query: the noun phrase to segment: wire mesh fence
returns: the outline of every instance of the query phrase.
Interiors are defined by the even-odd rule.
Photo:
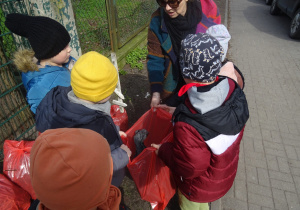
[[[90,51],[96,51],[107,56],[111,49],[110,40],[108,21],[105,0],[72,0],[73,10],[75,17],[77,30],[79,37],[80,44],[82,52],[83,53]]]
[[[12,56],[15,51],[20,48],[28,48],[30,47],[28,43],[24,38],[18,37],[14,37],[4,25],[5,19],[5,14],[16,12],[27,14],[25,4],[21,1],[11,1],[0,2],[0,108],[0,146],[1,150],[4,139],[35,139],[36,135],[34,124],[34,118],[32,113],[29,108],[24,96],[25,92],[21,80],[21,74],[12,63]]]
[[[140,31],[146,27],[150,20],[151,15],[158,7],[158,6],[155,0],[116,0],[116,9],[117,7],[116,15],[118,33],[118,47],[122,47],[123,45]]]
[[[156,1],[152,0],[76,0],[72,0],[73,9],[75,16],[76,24],[81,47],[83,53],[94,50],[108,56],[112,48],[112,44],[120,48],[139,32],[146,27],[150,20],[151,15],[158,7]],[[111,40],[114,35],[118,38],[115,40]],[[113,43],[115,41],[118,43]]]
[[[108,56],[113,48],[112,46],[116,46],[116,50],[120,48],[140,31],[146,27],[149,22],[152,13],[158,7],[156,1],[152,0],[72,0],[72,4],[81,47],[83,53],[94,50]],[[35,127],[35,122],[33,113],[30,110],[25,98],[26,92],[22,83],[21,74],[12,63],[13,54],[16,50],[30,47],[27,39],[12,34],[4,25],[6,15],[15,12],[25,14],[33,13],[30,9],[30,1],[24,0],[8,0],[0,2],[0,108],[0,152],[5,139],[34,139],[38,136]]]

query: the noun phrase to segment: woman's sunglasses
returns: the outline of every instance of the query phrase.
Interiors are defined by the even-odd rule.
[[[156,0],[159,5],[159,6],[164,7],[166,7],[167,3],[171,8],[177,8],[182,0]]]

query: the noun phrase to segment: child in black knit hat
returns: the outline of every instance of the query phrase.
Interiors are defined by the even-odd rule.
[[[70,55],[71,49],[69,45],[70,40],[70,36],[67,30],[59,23],[51,18],[40,16],[31,16],[14,13],[7,15],[5,23],[6,27],[12,32],[20,36],[28,38],[30,44],[33,50],[19,50],[14,55],[14,62],[18,69],[18,70],[22,71],[22,80],[27,92],[27,101],[29,104],[33,113],[35,113],[40,102],[44,97],[53,87],[60,86],[70,86],[70,72],[76,60]]]

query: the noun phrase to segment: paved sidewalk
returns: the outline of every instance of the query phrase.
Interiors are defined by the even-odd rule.
[[[247,124],[241,146],[239,166],[237,175],[234,185],[228,193],[221,199],[212,203],[212,210],[227,209],[241,210],[246,209],[260,210],[275,209],[282,210],[291,209],[300,210],[300,204],[300,87],[300,42],[289,38],[287,34],[289,29],[290,19],[283,15],[277,17],[269,15],[269,6],[265,6],[265,0],[229,0],[228,26],[232,37],[230,44],[229,56],[245,75],[245,91],[249,106],[250,118]]]

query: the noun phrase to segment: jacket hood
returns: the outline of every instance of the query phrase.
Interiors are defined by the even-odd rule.
[[[13,61],[16,66],[18,69],[19,70],[25,73],[29,71],[38,71],[37,59],[34,56],[34,52],[35,51],[26,49],[24,50],[20,50],[15,52],[14,54]]]
[[[96,116],[99,116],[99,112],[95,110],[90,109],[80,104],[76,104],[69,101],[67,95],[72,89],[71,87],[67,87],[57,86],[50,91],[41,102],[37,109],[36,114],[36,126],[38,131],[43,132],[49,128],[56,129],[54,128],[70,127],[68,128],[74,127],[78,127],[81,125],[89,124],[94,120]]]
[[[60,71],[61,72],[65,72],[68,70],[70,74],[70,72],[76,60],[75,61],[73,57],[70,57],[69,61],[62,67],[58,66],[54,66],[46,65],[45,67],[43,66],[38,65],[38,70],[36,71],[31,71],[23,72],[22,75],[22,81],[27,91],[30,85],[28,84],[30,83],[32,79],[37,79],[39,82],[39,77],[42,77],[47,74],[51,74],[52,72],[56,72]],[[70,80],[70,75],[69,76],[68,74],[68,80]],[[69,84],[70,82],[68,81],[67,83]],[[63,85],[64,87],[64,84],[60,84]],[[67,79],[66,80],[67,82]]]
[[[192,123],[195,128],[200,132],[204,139],[210,139],[212,135],[215,136],[220,134],[231,135],[235,135],[241,131],[244,127],[249,117],[249,113],[247,101],[245,95],[241,89],[235,84],[235,88],[228,100],[225,101],[221,106],[210,111],[204,114],[199,113],[193,114],[190,110],[185,104],[180,104],[176,109],[173,115],[174,122],[183,121],[191,119],[190,124]],[[207,137],[209,134],[209,138]]]

